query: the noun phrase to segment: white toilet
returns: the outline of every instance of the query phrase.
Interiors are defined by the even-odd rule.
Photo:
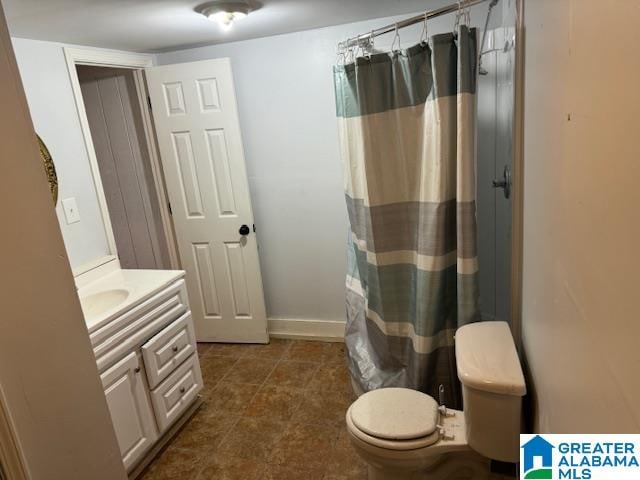
[[[508,323],[495,321],[470,324],[458,329],[455,338],[455,346],[458,376],[462,384],[464,411],[459,411],[440,406],[430,395],[404,388],[384,388],[363,394],[347,410],[346,421],[350,439],[360,457],[369,465],[369,480],[447,479],[452,480],[480,479],[489,477],[489,459],[517,463],[519,456],[519,435],[521,423],[521,401],[526,391],[524,378]]]

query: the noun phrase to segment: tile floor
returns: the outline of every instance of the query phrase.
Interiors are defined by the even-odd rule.
[[[366,469],[350,446],[344,424],[344,415],[353,398],[345,363],[344,344],[338,343],[291,341],[274,339],[267,345],[199,344],[198,348],[205,387],[202,393],[204,405],[177,435],[140,478],[147,480],[286,480],[293,479],[316,480],[367,480]]]

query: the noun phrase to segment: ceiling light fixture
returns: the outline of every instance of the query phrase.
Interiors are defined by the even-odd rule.
[[[247,1],[214,1],[200,5],[194,10],[220,25],[222,29],[227,30],[231,28],[234,21],[239,20],[245,17],[253,10]]]

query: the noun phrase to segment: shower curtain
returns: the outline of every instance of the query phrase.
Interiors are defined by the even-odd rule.
[[[461,398],[454,353],[454,332],[462,325],[479,320],[475,204],[475,157],[476,30],[461,25],[456,33],[434,35],[427,44],[419,44],[401,52],[376,54],[333,69],[350,230],[348,250],[346,342],[350,374],[357,387],[363,391],[392,386],[414,388],[438,398],[439,385],[444,385],[446,405],[460,408]]]

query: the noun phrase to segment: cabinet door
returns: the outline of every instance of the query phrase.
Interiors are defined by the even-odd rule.
[[[157,439],[157,430],[154,422],[153,415],[145,389],[141,363],[136,354],[132,352],[123,359],[104,372],[101,376],[107,402],[126,470],[130,470],[141,456]]]

